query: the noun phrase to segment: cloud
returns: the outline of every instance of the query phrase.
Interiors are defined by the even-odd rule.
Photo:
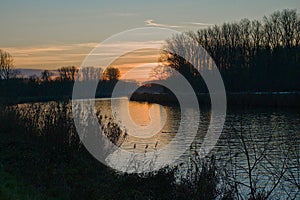
[[[11,53],[14,59],[14,63],[17,68],[41,68],[56,69],[59,67],[66,65],[74,65],[79,66],[85,57],[98,43],[76,43],[74,44],[58,44],[40,45],[30,46],[12,47],[2,48],[7,52]]]
[[[62,45],[60,46],[40,46],[22,47],[13,47],[5,48],[6,51],[19,54],[24,54],[29,55],[34,53],[51,52],[65,51],[70,49],[73,47],[69,46]]]
[[[65,52],[69,51],[73,51],[79,49],[85,48],[86,49],[90,49],[96,47],[98,43],[79,43],[77,44],[71,44],[65,45],[61,44],[55,45],[53,44],[49,45],[33,46],[17,47],[13,47],[3,48],[7,51],[18,56],[29,56],[34,54],[51,53]]]
[[[199,22],[185,22],[185,24],[195,26],[203,26],[204,27],[213,26],[214,24]]]
[[[81,43],[75,44],[75,46],[84,47],[94,48],[100,43],[90,42],[88,43]]]
[[[182,22],[181,25],[173,25],[157,23],[156,21],[152,19],[147,19],[149,20],[144,21],[146,26],[162,27],[167,28],[183,28],[196,27],[194,26],[201,27],[207,27],[212,26],[215,24],[200,22]]]
[[[83,60],[98,43],[76,43],[72,44],[56,44],[15,47],[2,48],[13,55],[15,67],[19,69],[37,69],[41,70],[46,69],[55,70],[60,67],[69,65],[80,66]],[[148,41],[144,42],[132,41],[123,41],[125,42],[120,42],[105,44],[102,45],[106,51],[102,51],[91,54],[96,56],[95,58],[109,59],[117,55],[121,51],[125,50],[130,47],[136,47],[138,50],[124,54],[113,62],[111,65],[119,68],[122,74],[136,66],[146,64],[147,66],[140,68],[135,75],[129,76],[130,79],[135,79],[141,81],[148,79],[148,71],[153,66],[148,63],[157,63],[158,61],[160,51],[159,47],[162,45],[163,41]],[[100,59],[95,66],[101,66],[102,62],[106,63],[107,62]]]
[[[169,28],[182,28],[182,26],[172,25],[164,24],[156,23],[155,20],[151,19],[149,19],[145,21],[145,25],[148,26],[160,27]]]

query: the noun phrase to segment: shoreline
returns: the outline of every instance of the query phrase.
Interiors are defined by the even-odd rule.
[[[227,93],[227,106],[232,107],[260,107],[264,106],[269,107],[293,107],[300,108],[300,92],[276,92],[272,93],[266,92],[261,92],[249,93],[243,92],[241,93]],[[146,93],[135,93],[128,99],[131,101],[141,102],[156,103],[163,105],[179,105],[179,104],[176,98],[173,94],[163,93],[152,94]],[[0,98],[0,103],[6,105],[10,105],[26,103],[48,102],[51,101],[63,101],[70,100],[73,98],[70,96],[35,96],[31,97],[24,97],[4,98]],[[210,98],[209,94],[203,93],[197,95],[199,106],[203,106],[210,107]],[[110,98],[109,94],[104,96],[97,96],[96,99],[105,99]]]
[[[254,107],[259,107],[263,106],[272,107],[295,107],[300,108],[300,92],[290,92],[292,93],[284,92],[269,93],[263,92],[257,92],[253,93],[226,93],[227,99],[227,106]],[[130,97],[130,101],[157,103],[165,105],[174,104],[178,104],[176,97],[172,94],[155,94],[139,93],[135,93]],[[198,101],[200,106],[211,106],[210,98],[209,94],[197,94]]]

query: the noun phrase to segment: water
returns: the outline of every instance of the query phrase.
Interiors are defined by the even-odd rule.
[[[300,169],[300,114],[299,110],[276,108],[250,108],[246,109],[234,108],[228,110],[223,131],[216,145],[209,155],[215,155],[218,167],[223,170],[226,170],[226,174],[239,183],[239,189],[246,196],[250,190],[244,185],[249,185],[249,169],[246,152],[247,150],[251,169],[251,177],[253,184],[263,191],[270,191],[276,185],[271,197],[273,199],[291,199],[295,197],[299,197]],[[148,138],[139,138],[129,135],[125,142],[120,147],[131,152],[145,152],[145,147],[147,147],[146,151],[154,151],[158,149],[168,148],[170,155],[176,155],[181,153],[181,148],[185,148],[184,145],[168,146],[168,145],[176,135],[181,118],[181,111],[179,107],[165,106],[162,107],[156,104],[133,102],[129,102],[129,112],[133,121],[142,127],[150,124],[152,120],[163,128],[153,136]],[[189,130],[186,130],[186,137],[191,137],[190,140],[193,141],[192,147],[183,153],[183,154],[175,163],[187,163],[195,149],[199,148],[207,131],[210,120],[213,114],[209,109],[201,109],[198,132],[195,138],[189,134]],[[96,103],[96,108],[109,115],[111,111],[109,101],[100,101]],[[118,110],[127,109],[127,99],[121,99],[116,105]],[[148,112],[152,108],[152,119],[150,117]],[[122,120],[120,122],[121,126],[123,126]],[[275,184],[279,181],[278,185]]]
[[[248,163],[250,163],[252,184],[261,191],[271,191],[276,184],[276,186],[270,197],[272,199],[295,199],[300,198],[299,194],[300,176],[300,112],[296,109],[272,108],[254,108],[250,109],[232,108],[227,111],[226,119],[222,133],[215,146],[208,156],[215,155],[217,166],[220,171],[219,176],[232,182],[236,182],[239,190],[242,195],[247,196],[250,191],[248,187],[250,184]],[[159,162],[166,160],[173,157],[178,157],[175,163],[184,163],[180,168],[178,173],[185,174],[190,159],[193,159],[195,150],[199,150],[206,134],[212,116],[218,117],[216,113],[212,113],[209,109],[201,109],[199,120],[193,120],[195,116],[193,109],[181,111],[179,107],[173,106],[161,106],[157,104],[134,102],[130,102],[126,99],[116,99],[114,105],[115,111],[122,113],[120,118],[112,112],[110,100],[106,99],[100,99],[96,101],[95,108],[99,111],[101,115],[114,118],[125,131],[129,134],[121,146],[121,149],[137,154],[153,153],[153,155],[160,150],[167,149],[167,153]],[[177,135],[177,133],[181,120],[186,126],[184,132],[184,137],[180,138],[176,143],[171,143]],[[126,115],[127,110],[129,110],[131,120],[134,122],[130,127],[126,127],[127,119],[121,116]],[[52,103],[40,103],[46,112],[50,108]],[[191,147],[186,149],[186,145],[180,142],[185,140],[192,143]],[[158,132],[147,134],[142,130],[148,130],[153,128]],[[191,133],[198,125],[197,134],[195,138]],[[114,162],[114,156],[118,156],[117,152],[115,155],[111,155],[111,162]],[[186,118],[182,118],[184,112]],[[139,138],[139,134],[145,138]]]

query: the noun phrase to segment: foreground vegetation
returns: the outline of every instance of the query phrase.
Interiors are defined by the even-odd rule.
[[[282,180],[287,182],[299,191],[292,195],[287,190],[286,199],[298,199],[300,190],[299,175],[300,158],[298,149],[293,150],[297,158],[296,162],[290,158],[290,151],[286,153],[277,165],[267,158],[268,140],[264,149],[257,149],[254,139],[248,145],[252,138],[245,138],[243,129],[232,128],[233,135],[240,140],[241,152],[244,155],[246,166],[234,165],[246,174],[246,182],[239,182],[234,175],[216,164],[216,158],[212,155],[203,160],[194,152],[186,164],[188,173],[179,180],[176,173],[178,168],[167,167],[156,173],[142,174],[127,174],[116,172],[100,163],[90,155],[81,143],[76,132],[68,100],[71,96],[75,77],[78,71],[75,67],[63,67],[58,70],[59,74],[56,80],[51,79],[48,71],[44,71],[40,77],[20,78],[13,69],[12,58],[8,53],[1,52],[0,79],[0,110],[0,199],[249,199],[253,200],[272,199],[272,194]],[[243,20],[237,23],[228,23],[195,32],[177,36],[168,41],[168,48],[179,48],[187,40],[194,42],[205,48],[215,61],[224,79],[226,88],[229,92],[245,92],[240,104],[248,103],[255,104],[255,100],[249,98],[248,92],[264,91],[269,92],[287,91],[297,95],[297,99],[291,98],[273,100],[280,106],[284,104],[299,104],[299,93],[295,92],[300,90],[299,79],[300,74],[299,65],[300,54],[299,15],[295,10],[285,10],[273,14],[262,21],[255,21]],[[192,84],[197,92],[206,92],[206,88],[201,79],[200,74],[195,73],[195,67],[202,69],[210,63],[205,60],[198,66],[192,66],[177,55],[162,55],[162,60],[183,74]],[[109,96],[119,78],[119,72],[114,68],[110,76],[106,71],[104,79],[99,76],[100,72],[91,67],[86,69],[87,73],[81,73],[81,81],[100,81],[96,96]],[[107,135],[113,143],[120,145],[127,132],[119,127],[112,118],[99,114],[99,122],[104,128]],[[266,168],[264,172],[269,181],[268,185],[263,188],[258,187],[255,173],[259,165]],[[38,104],[15,105],[16,102],[28,101],[55,100],[62,101],[47,103],[46,108]],[[262,105],[270,104],[270,96],[261,97]],[[155,102],[164,100],[173,101],[161,95],[152,100]],[[193,50],[184,52],[189,56],[194,56],[199,50]],[[234,162],[230,155],[227,155],[230,162]],[[233,97],[232,102],[237,101],[239,97]],[[209,102],[206,97],[204,104]],[[291,168],[288,162],[293,162]],[[138,84],[134,82],[125,84]],[[273,170],[265,166],[271,166]]]
[[[240,168],[246,177],[246,182],[240,182],[229,169],[216,163],[216,159],[213,155],[201,160],[197,152],[193,150],[188,162],[173,168],[167,167],[155,173],[135,174],[126,174],[117,172],[107,167],[93,158],[79,141],[70,112],[70,104],[66,102],[50,102],[46,104],[27,104],[15,106],[2,106],[0,112],[0,128],[1,132],[0,149],[0,172],[1,176],[0,193],[0,199],[171,199],[272,199],[274,191],[280,182],[286,181],[299,190],[300,185],[297,174],[291,166],[296,166],[299,164],[287,165],[287,162],[294,162],[288,153],[282,162],[274,164],[272,160],[268,160],[267,149],[257,149],[253,142],[244,136],[243,130],[232,129],[234,137],[240,138],[242,155],[244,154],[249,167],[243,167],[239,165],[239,159],[233,168]],[[115,124],[112,118],[99,115],[99,122],[104,128],[105,132],[112,142],[119,144],[121,139],[124,135],[124,131]],[[270,179],[269,184],[262,188],[257,185],[255,172],[259,166],[266,166],[266,165],[275,167],[266,169],[264,176]],[[188,172],[178,177],[178,171],[184,164]],[[298,192],[291,194],[287,191],[286,198],[291,199],[298,196]],[[228,162],[233,162],[235,158],[227,154]],[[265,147],[270,144],[266,141]]]
[[[30,109],[16,110],[16,108],[8,107],[1,109],[0,118],[2,122],[0,126],[1,134],[0,150],[1,164],[0,174],[1,172],[0,199],[13,199],[17,198],[24,199],[115,199],[159,199],[180,198],[180,196],[189,194],[176,189],[181,185],[174,186],[175,182],[174,173],[176,169],[167,168],[155,173],[139,175],[135,174],[120,174],[105,166],[92,157],[79,142],[77,135],[73,135],[74,131],[72,121],[66,114],[68,104],[62,103],[52,103],[50,110],[45,116],[43,125],[36,123],[40,118],[44,111],[40,109],[35,104],[29,105]],[[209,189],[207,183],[201,192],[203,197],[211,196],[216,196],[214,181]],[[212,174],[207,176],[203,175],[202,181],[209,181],[214,179],[214,168],[206,167]],[[113,125],[111,120],[104,126],[109,126],[110,130]]]

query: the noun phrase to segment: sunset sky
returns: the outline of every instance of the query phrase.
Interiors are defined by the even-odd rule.
[[[62,66],[71,65],[80,66],[86,55],[99,43],[112,35],[132,28],[143,27],[161,27],[174,29],[178,31],[194,30],[216,24],[220,24],[227,21],[236,21],[243,18],[256,19],[262,19],[263,15],[268,15],[277,10],[288,8],[293,8],[300,9],[300,0],[272,0],[268,1],[256,0],[251,1],[241,0],[233,0],[223,1],[209,0],[205,1],[195,0],[173,0],[157,1],[159,0],[145,1],[136,0],[128,1],[99,1],[94,0],[86,1],[65,0],[65,1],[54,0],[50,1],[46,0],[7,0],[0,2],[0,24],[1,28],[0,41],[0,48],[10,52],[14,57],[16,68],[46,69],[56,69]],[[127,66],[133,63],[146,63],[154,61],[150,55],[133,59],[132,55],[139,56],[139,54],[133,54],[126,59],[122,60],[126,62]]]

